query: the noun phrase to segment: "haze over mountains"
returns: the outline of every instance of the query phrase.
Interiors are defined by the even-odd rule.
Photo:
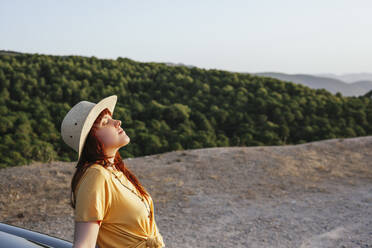
[[[323,88],[329,91],[334,94],[340,92],[344,96],[358,96],[363,95],[372,90],[372,73],[349,74],[345,74],[340,76],[333,74],[320,74],[316,75],[302,74],[289,74],[273,72],[262,72],[260,73],[250,73],[255,75],[275,78],[280,80],[289,81],[295,83],[304,85],[314,89],[319,89]]]
[[[347,83],[354,83],[360,81],[372,81],[372,73],[353,73],[338,75],[330,73],[323,73],[321,74],[313,74],[314,76],[318,76],[332,78],[337,79],[343,81]]]

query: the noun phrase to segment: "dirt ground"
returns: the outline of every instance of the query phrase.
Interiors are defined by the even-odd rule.
[[[170,152],[123,160],[136,175],[150,193],[154,201],[156,221],[167,247],[298,247],[302,248],[319,247],[372,247],[372,136],[344,139],[336,139],[313,142],[299,145],[246,147],[220,147]],[[70,184],[76,163],[52,162],[47,164],[38,163],[0,170],[0,221],[45,233],[71,241],[73,240],[73,212],[69,204],[70,198]]]

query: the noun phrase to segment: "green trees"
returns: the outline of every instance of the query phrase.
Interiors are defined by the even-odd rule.
[[[175,103],[165,108],[163,114],[163,118],[169,123],[173,126],[177,126],[176,125],[186,121],[189,117],[191,110],[187,105],[184,105],[179,103]]]
[[[125,58],[115,60],[70,56],[53,56],[22,54],[20,55],[0,55],[0,167],[13,166],[30,163],[32,160],[45,161],[57,160],[72,161],[76,160],[76,153],[63,142],[60,136],[60,127],[63,117],[72,106],[82,100],[97,102],[104,97],[114,94],[118,95],[118,100],[113,117],[122,120],[122,126],[131,139],[130,143],[120,150],[123,157],[131,157],[177,150],[219,146],[245,146],[293,144],[338,137],[352,137],[372,134],[372,106],[371,91],[362,97],[344,97],[340,94],[334,95],[324,90],[314,90],[304,86],[269,78],[218,70],[207,70],[194,67],[170,66],[160,63],[141,63]]]

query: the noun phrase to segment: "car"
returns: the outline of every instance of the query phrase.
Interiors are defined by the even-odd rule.
[[[42,247],[53,248],[72,248],[73,244],[69,241],[52,236],[34,231],[29,230],[21,227],[0,222],[0,248],[38,248]]]

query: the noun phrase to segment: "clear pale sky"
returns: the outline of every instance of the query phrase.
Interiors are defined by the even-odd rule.
[[[95,56],[99,58],[111,58],[124,57],[143,62],[165,62],[182,63],[208,69],[218,69],[241,72],[256,72],[271,71],[289,73],[349,73],[372,72],[372,1],[368,0],[239,0],[188,0],[184,1],[170,0],[135,0],[131,1],[117,0],[86,1],[48,0],[0,0],[0,49],[42,54]]]

